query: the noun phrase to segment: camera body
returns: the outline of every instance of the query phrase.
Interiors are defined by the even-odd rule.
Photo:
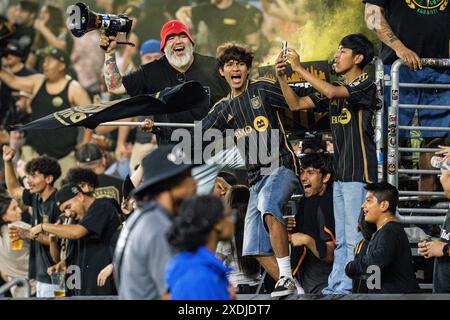
[[[86,4],[79,2],[69,8],[70,14],[68,22],[68,26],[72,34],[76,37],[81,37],[88,32],[94,30],[101,30],[108,36],[115,36],[119,33],[129,33],[131,29],[133,21],[125,15],[102,14],[91,11]]]

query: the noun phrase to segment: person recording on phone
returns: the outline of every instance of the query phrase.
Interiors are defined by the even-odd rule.
[[[358,217],[366,192],[364,186],[377,180],[377,162],[373,123],[376,109],[376,86],[364,70],[365,66],[373,60],[374,54],[373,44],[363,34],[350,34],[341,39],[335,56],[336,64],[335,70],[344,77],[345,83],[335,84],[329,83],[312,74],[302,67],[299,54],[294,50],[289,48],[285,58],[280,55],[276,63],[277,78],[290,109],[294,111],[314,108],[318,111],[329,111],[334,147],[334,170],[335,176],[333,197],[337,246],[335,251],[333,271],[330,275],[327,287],[323,290],[322,294],[350,294],[352,287],[352,282],[343,272],[346,264],[353,259],[355,246],[362,237],[357,231]],[[291,68],[312,85],[314,92],[306,96],[298,96],[288,84],[285,74],[286,63],[291,63]]]
[[[419,242],[418,247],[419,254],[427,259],[436,258],[434,262],[433,279],[433,293],[450,293],[450,259],[449,255],[450,233],[450,209],[449,209],[442,227],[440,238],[439,240],[427,241],[423,241]],[[450,200],[450,171],[448,167],[441,169],[442,175],[441,173],[440,181],[443,187],[446,197]],[[441,150],[435,154],[443,155],[444,161],[448,162],[450,158],[450,146],[440,146]]]
[[[304,195],[299,202],[297,208],[297,214],[293,220],[289,219],[287,224],[290,234],[289,239],[292,246],[291,257],[293,268],[293,273],[298,279],[306,294],[319,294],[327,286],[329,274],[332,272],[334,251],[336,246],[334,231],[333,192],[332,175],[332,160],[329,154],[319,153],[305,154],[301,159],[301,174],[300,179],[304,191]]]

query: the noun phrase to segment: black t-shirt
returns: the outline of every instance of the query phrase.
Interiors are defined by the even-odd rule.
[[[241,43],[246,43],[246,36],[259,31],[263,18],[261,11],[250,5],[243,5],[235,1],[230,7],[223,9],[219,9],[216,5],[209,3],[205,3],[192,8],[192,21],[195,27],[198,27],[199,21],[204,21],[209,30],[208,43],[209,52],[214,53],[219,45],[228,41],[235,41]]]
[[[32,226],[35,226],[41,223],[56,223],[61,212],[56,204],[55,196],[56,192],[55,190],[46,201],[42,201],[41,197],[37,194],[32,194],[28,189],[24,189],[22,199],[24,204],[32,207]],[[51,280],[47,273],[47,269],[54,264],[50,255],[49,246],[43,245],[36,241],[32,241],[30,248],[29,271],[29,279],[36,279],[37,281],[50,284]]]
[[[293,234],[299,232],[311,236],[315,241],[318,252],[321,259],[317,258],[312,252],[305,247],[292,247],[291,261],[294,270],[299,266],[298,272],[301,282],[306,294],[320,294],[323,288],[327,287],[328,277],[332,270],[333,263],[327,263],[321,260],[326,257],[327,249],[326,242],[335,241],[335,227],[333,205],[333,193],[332,189],[329,185],[323,196],[302,197],[298,204],[298,213],[296,216],[296,226],[293,230]],[[301,258],[306,249],[305,258]]]
[[[135,96],[141,94],[151,94],[179,84],[183,82],[192,80],[200,82],[202,84],[210,99],[210,106],[207,108],[197,108],[182,112],[170,114],[156,115],[154,117],[155,122],[190,123],[201,120],[209,112],[209,108],[222,98],[226,96],[229,90],[227,83],[220,75],[218,69],[216,60],[212,57],[204,56],[194,52],[194,62],[184,74],[179,72],[172,67],[164,56],[158,60],[152,62],[141,66],[137,71],[129,75],[123,77],[123,84],[127,92],[131,96]]]
[[[420,0],[405,1],[401,0],[364,0],[363,2],[370,3],[381,7],[385,9],[385,17],[394,34],[401,40],[406,47],[414,51],[422,58],[449,58],[450,20],[450,8],[447,0],[432,0],[434,1]],[[385,64],[391,64],[398,58],[392,49],[382,43],[381,48],[380,56]]]
[[[418,292],[419,288],[415,276],[410,246],[407,236],[401,224],[397,222],[388,222],[372,236],[365,255],[359,255],[346,266],[346,272],[348,276],[358,276],[365,275],[369,266],[378,266],[381,272],[380,276],[381,284],[381,289],[373,289],[369,288],[369,293],[383,293],[387,294],[404,293],[411,293]]]
[[[16,23],[15,27],[16,29],[11,38],[16,40],[20,43],[20,47],[23,48],[24,56],[23,61],[27,61],[26,60],[31,50],[36,34],[36,30],[32,27],[30,27],[22,25],[17,25]]]
[[[86,216],[78,223],[90,232],[87,236],[78,240],[78,253],[77,262],[81,269],[81,290],[79,290],[78,295],[108,295],[115,294],[113,279],[109,277],[104,287],[97,287],[97,278],[100,271],[112,262],[114,249],[112,246],[112,239],[120,224],[118,217],[118,213],[115,207],[109,199],[96,199],[89,209]]]
[[[99,186],[95,190],[95,198],[99,199],[102,198],[109,198],[114,200],[118,203],[120,209],[120,205],[122,198],[122,188],[123,180],[117,177],[105,174],[99,174],[98,177]]]
[[[369,183],[377,181],[377,168],[376,147],[374,139],[374,126],[376,106],[376,86],[366,73],[363,73],[351,83],[345,85],[350,94],[350,98],[330,100],[319,92],[309,95],[319,112],[324,112],[328,111],[329,115],[333,138],[334,150],[334,159],[335,179],[344,182],[362,182]]]
[[[433,293],[450,293],[450,256],[440,257],[435,259],[433,278]],[[450,209],[446,216],[442,229],[440,239],[442,241],[449,244],[450,242]]]
[[[251,186],[258,182],[264,174],[269,174],[270,167],[278,160],[278,166],[284,166],[299,176],[299,162],[288,141],[281,120],[280,112],[288,108],[279,84],[272,80],[261,80],[248,83],[247,90],[239,96],[232,99],[225,99],[216,104],[202,121],[202,130],[216,129],[226,134],[228,129],[234,129],[233,133],[235,142],[242,157],[245,161],[248,174],[249,184]],[[273,146],[273,142],[279,144]]]

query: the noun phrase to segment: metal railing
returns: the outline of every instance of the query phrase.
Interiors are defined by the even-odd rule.
[[[399,130],[438,131],[450,131],[450,128],[442,127],[416,126],[399,126],[398,122],[400,109],[427,109],[450,110],[450,105],[422,105],[400,104],[400,88],[415,88],[438,89],[450,89],[450,84],[399,83],[400,67],[405,63],[399,59],[392,64],[391,75],[391,103],[388,109],[388,126],[387,149],[387,181],[398,188],[398,177],[399,173],[406,174],[419,174],[435,175],[440,174],[440,170],[427,170],[399,169],[400,152],[413,152],[424,153],[437,151],[437,149],[427,148],[399,148]],[[404,216],[399,213],[445,214],[448,210],[447,209],[411,208],[399,208],[397,216],[401,222],[411,224],[442,224],[445,218],[444,216],[429,216],[425,215],[419,216]],[[450,67],[450,59],[428,59],[421,59],[422,65],[433,67]],[[407,191],[400,191],[400,195],[419,196],[443,196],[443,192]]]
[[[375,69],[375,82],[377,90],[376,99],[377,97],[377,107],[375,127],[375,137],[377,160],[378,166],[377,170],[378,174],[378,180],[381,181],[385,179],[384,160],[383,153],[385,152],[385,148],[384,143],[385,139],[383,138],[384,126],[383,115],[385,114],[384,97],[384,68],[383,61],[379,57],[375,57],[373,62]]]
[[[2,296],[12,288],[16,286],[20,286],[25,288],[24,293],[24,298],[29,298],[31,294],[31,290],[30,285],[27,279],[19,277],[17,277],[0,287],[0,296]]]

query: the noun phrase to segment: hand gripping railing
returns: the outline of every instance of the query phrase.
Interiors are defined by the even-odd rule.
[[[21,277],[17,277],[0,287],[0,296],[4,295],[10,289],[15,286],[21,286],[25,288],[24,293],[24,298],[29,298],[31,292],[30,285],[27,279]]]
[[[405,108],[420,109],[427,109],[450,110],[450,104],[445,106],[400,104],[400,88],[450,89],[450,84],[399,83],[400,67],[405,63],[399,59],[392,64],[391,75],[391,103],[388,109],[388,126],[387,149],[387,181],[398,188],[398,174],[439,174],[440,170],[421,170],[399,169],[399,154],[402,152],[415,152],[424,153],[437,151],[437,149],[425,148],[399,148],[399,130],[438,131],[450,131],[450,128],[442,127],[408,126],[398,126],[399,113],[399,109]],[[444,216],[404,216],[396,214],[401,222],[411,224],[442,224],[445,218]],[[426,209],[417,208],[413,209],[407,208],[399,208],[397,213],[437,213],[446,214],[449,209]],[[428,58],[420,60],[424,66],[435,67],[450,67],[450,59],[433,59]],[[444,196],[443,192],[404,191],[400,191],[400,195],[419,195]]]

